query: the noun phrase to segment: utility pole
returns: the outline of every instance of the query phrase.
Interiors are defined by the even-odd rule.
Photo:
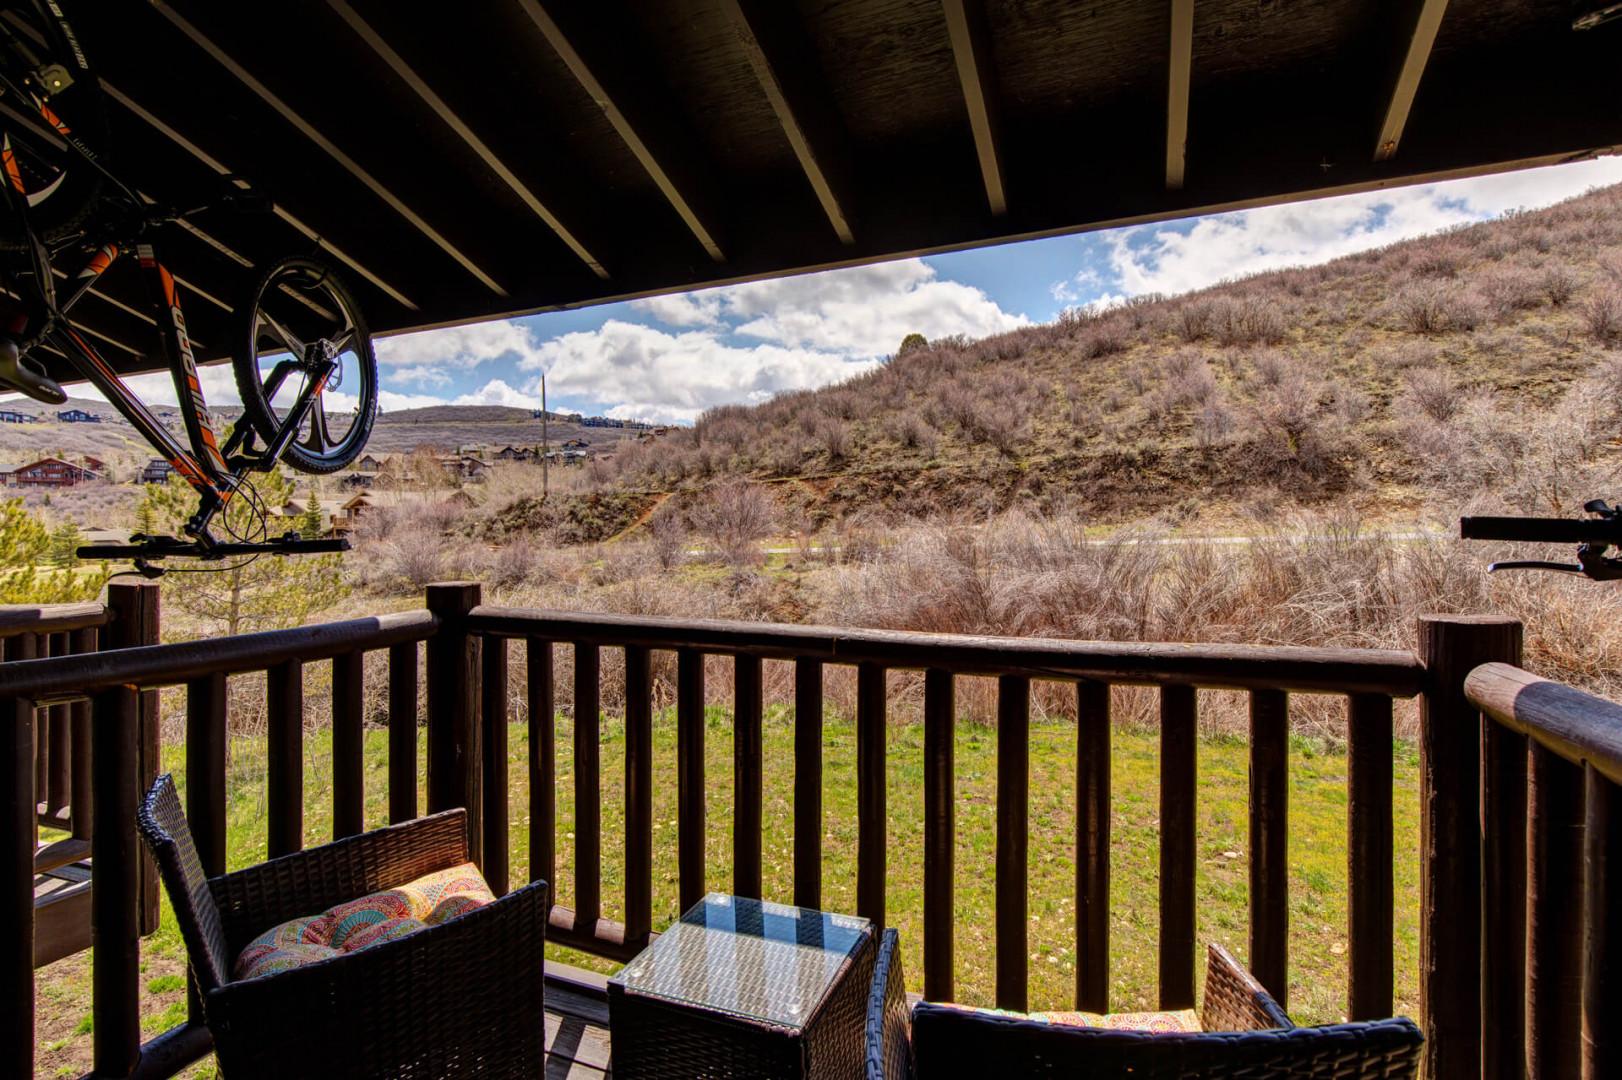
[[[549,489],[549,461],[548,414],[545,372],[541,372],[540,381],[542,401],[542,423],[543,431],[542,454],[543,476],[543,501],[547,498]]]

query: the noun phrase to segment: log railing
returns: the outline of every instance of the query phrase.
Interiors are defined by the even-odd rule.
[[[272,857],[303,847],[303,666],[318,661],[332,661],[333,835],[345,836],[363,829],[363,654],[386,649],[389,655],[390,813],[394,821],[416,816],[417,643],[433,638],[440,619],[427,610],[299,628],[169,645],[142,645],[82,655],[23,659],[0,666],[0,722],[8,722],[16,753],[8,780],[19,797],[34,790],[32,719],[39,708],[87,707],[92,798],[90,845],[92,876],[94,1076],[170,1076],[209,1051],[210,1039],[194,1010],[189,1021],[142,1044],[139,1005],[142,864],[134,818],[140,793],[156,772],[156,756],[143,754],[144,713],[160,687],[185,686],[186,811],[206,873],[225,871],[227,679],[265,671],[268,724],[267,782],[268,843]],[[36,925],[32,898],[34,809],[32,796],[8,799],[1,851],[7,888],[0,912],[0,965],[11,988],[0,1046],[0,1073],[19,1076],[33,1075],[32,964]],[[120,612],[116,591],[113,627],[139,621]]]
[[[10,801],[1,849],[8,886],[0,920],[0,963],[17,1002],[0,1030],[0,1069],[13,1076],[31,1072],[33,914],[28,893],[35,817],[31,722],[38,708],[89,703],[95,891],[94,1036],[97,1075],[170,1076],[209,1048],[197,1018],[142,1045],[137,1010],[140,867],[132,821],[143,773],[141,703],[156,687],[185,686],[188,814],[207,870],[224,869],[227,680],[266,671],[268,843],[273,856],[302,845],[304,666],[332,661],[333,832],[341,836],[364,827],[364,652],[387,652],[388,804],[390,821],[417,814],[418,672],[427,684],[427,810],[467,806],[471,845],[495,890],[509,888],[512,821],[508,809],[509,652],[523,643],[528,747],[530,877],[573,882],[573,906],[552,908],[550,940],[615,959],[633,955],[653,934],[653,654],[675,654],[678,891],[684,905],[710,887],[757,895],[763,891],[763,662],[794,665],[792,887],[783,899],[815,907],[823,902],[823,689],[829,666],[855,668],[858,911],[881,922],[886,918],[887,673],[923,673],[923,985],[927,998],[953,997],[957,677],[993,676],[998,690],[994,947],[996,1003],[1017,1009],[1027,1004],[1027,866],[1042,853],[1029,835],[1028,738],[1033,681],[1070,685],[1077,709],[1075,798],[1076,1006],[1103,1011],[1109,1002],[1110,686],[1147,686],[1159,692],[1161,753],[1159,995],[1166,1007],[1191,1005],[1194,991],[1198,688],[1248,692],[1250,709],[1249,960],[1260,980],[1284,1000],[1288,968],[1288,719],[1292,694],[1339,695],[1348,718],[1349,1011],[1355,1020],[1393,1011],[1392,698],[1421,696],[1421,1015],[1432,1077],[1477,1076],[1495,1048],[1514,1047],[1515,987],[1529,981],[1527,1057],[1557,1076],[1568,1060],[1574,987],[1587,994],[1590,1017],[1616,1008],[1616,944],[1603,917],[1615,903],[1619,706],[1529,686],[1508,697],[1500,689],[1519,653],[1519,625],[1499,619],[1422,619],[1419,652],[1035,640],[595,615],[482,606],[477,584],[431,585],[425,610],[231,638],[9,662],[0,667],[0,715],[16,745],[31,740],[7,778],[23,796]],[[705,880],[705,657],[728,657],[733,667],[733,880]],[[600,780],[604,649],[624,655],[625,784],[623,836],[604,836]],[[558,866],[556,711],[573,703],[574,858]],[[620,842],[626,855],[622,923],[602,917],[603,845]],[[1584,1052],[1613,1071],[1607,1034],[1591,1021]],[[572,648],[572,684],[559,686],[556,646]],[[1574,777],[1586,770],[1587,797],[1573,809]],[[1514,951],[1515,926],[1526,926],[1524,957]],[[1529,732],[1531,764],[1514,752]],[[1572,928],[1586,926],[1586,962]]]
[[[1622,706],[1534,676],[1505,662],[1475,667],[1463,686],[1468,701],[1482,712],[1483,771],[1480,800],[1483,867],[1481,964],[1481,1066],[1486,1077],[1583,1077],[1588,1080],[1622,1075],[1622,931],[1608,924],[1622,909]]]
[[[611,958],[626,959],[646,945],[651,929],[652,841],[650,653],[666,649],[677,657],[678,888],[683,906],[717,885],[748,896],[761,894],[761,662],[770,658],[795,665],[793,901],[817,906],[822,894],[822,680],[826,665],[856,668],[858,831],[856,910],[882,923],[886,914],[886,672],[924,671],[925,775],[923,979],[927,998],[950,999],[954,986],[954,679],[966,675],[998,678],[995,930],[997,1005],[1024,1009],[1027,996],[1028,741],[1032,679],[1072,683],[1077,701],[1077,1007],[1108,1009],[1110,684],[1158,686],[1161,718],[1160,1001],[1168,1009],[1193,1005],[1195,985],[1196,687],[1249,691],[1252,705],[1250,954],[1258,977],[1283,1001],[1287,991],[1287,713],[1291,693],[1330,693],[1346,697],[1350,729],[1351,1010],[1355,1019],[1389,1015],[1392,1007],[1392,704],[1425,689],[1425,669],[1412,654],[1389,651],[1055,641],[616,616],[472,606],[464,617],[467,633],[483,639],[484,733],[506,737],[505,689],[493,692],[491,678],[505,678],[507,639],[522,639],[528,657],[532,878],[556,881],[553,702],[571,692],[575,706],[573,909],[553,908],[551,939]],[[623,650],[626,675],[625,922],[602,918],[598,724],[600,653],[609,647]],[[734,665],[734,881],[704,879],[704,656],[730,656]],[[506,866],[505,792],[486,788],[483,840],[486,865]],[[553,645],[573,646],[573,687],[554,686]]]

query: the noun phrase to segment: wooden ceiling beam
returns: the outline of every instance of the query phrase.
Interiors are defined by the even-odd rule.
[[[210,38],[163,0],[149,0],[152,6],[188,38],[306,138],[330,157],[488,289],[504,299],[509,293],[462,251],[335,143],[272,91]]]
[[[395,73],[408,88],[433,111],[449,129],[480,157],[491,170],[598,278],[608,280],[609,273],[598,259],[468,125],[346,0],[328,0],[328,4],[350,27]]]
[[[722,6],[750,63],[751,68],[836,235],[846,246],[855,243],[852,219],[851,153],[843,124],[832,104],[832,95],[813,60],[802,28],[795,25],[792,7],[777,0],[722,0]]]
[[[995,71],[989,33],[982,0],[942,0],[946,23],[990,210],[994,216],[1003,216],[1007,210],[1007,199],[1000,150],[1000,128],[995,93]]]
[[[1166,186],[1168,190],[1181,190],[1185,182],[1192,57],[1194,0],[1170,0],[1170,45],[1169,50],[1166,160]]]
[[[725,262],[715,213],[708,207],[713,185],[702,177],[689,140],[680,140],[681,125],[668,104],[657,99],[651,74],[657,67],[651,56],[628,57],[635,48],[626,41],[627,16],[617,4],[602,0],[580,5],[569,0],[519,0],[519,5],[607,120],[712,260]]]
[[[1374,151],[1374,161],[1389,161],[1396,155],[1410,111],[1447,6],[1447,0],[1412,0],[1400,8],[1396,23],[1394,71],[1386,98],[1386,107]]]

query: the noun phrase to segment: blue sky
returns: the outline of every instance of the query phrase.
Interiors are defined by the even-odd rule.
[[[981,336],[1032,322],[1050,321],[1067,306],[1109,303],[1150,292],[1175,294],[1258,271],[1313,263],[1457,225],[1556,202],[1597,186],[1622,182],[1622,159],[1608,159],[980,249],[377,340],[384,410],[444,402],[539,405],[539,375],[545,371],[552,408],[683,423],[716,404],[759,402],[778,392],[824,385],[864,370],[895,350],[904,334]],[[204,384],[211,401],[234,402],[229,366],[205,369]],[[130,380],[153,401],[173,401],[168,375]]]

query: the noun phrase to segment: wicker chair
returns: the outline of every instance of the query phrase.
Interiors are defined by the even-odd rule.
[[[167,774],[152,787],[138,812],[138,826],[157,862],[182,934],[221,1072],[231,1080],[246,1078],[536,1076],[544,1069],[543,952],[549,890],[536,882],[471,912],[401,938],[276,974],[232,980],[232,961],[251,938],[275,925],[468,861],[465,811],[454,810],[338,841],[218,877],[206,879],[171,779]]]
[[[1261,985],[1220,946],[1210,945],[1200,1033],[1155,1033],[1061,1026],[925,1003],[907,1009],[895,930],[883,935],[871,985],[867,1026],[867,1075],[870,1080],[903,1080],[972,1075],[1163,1078],[1323,1078],[1327,1080],[1402,1080],[1415,1074],[1422,1037],[1416,1026],[1406,1018],[1305,1028],[1296,1027]]]

